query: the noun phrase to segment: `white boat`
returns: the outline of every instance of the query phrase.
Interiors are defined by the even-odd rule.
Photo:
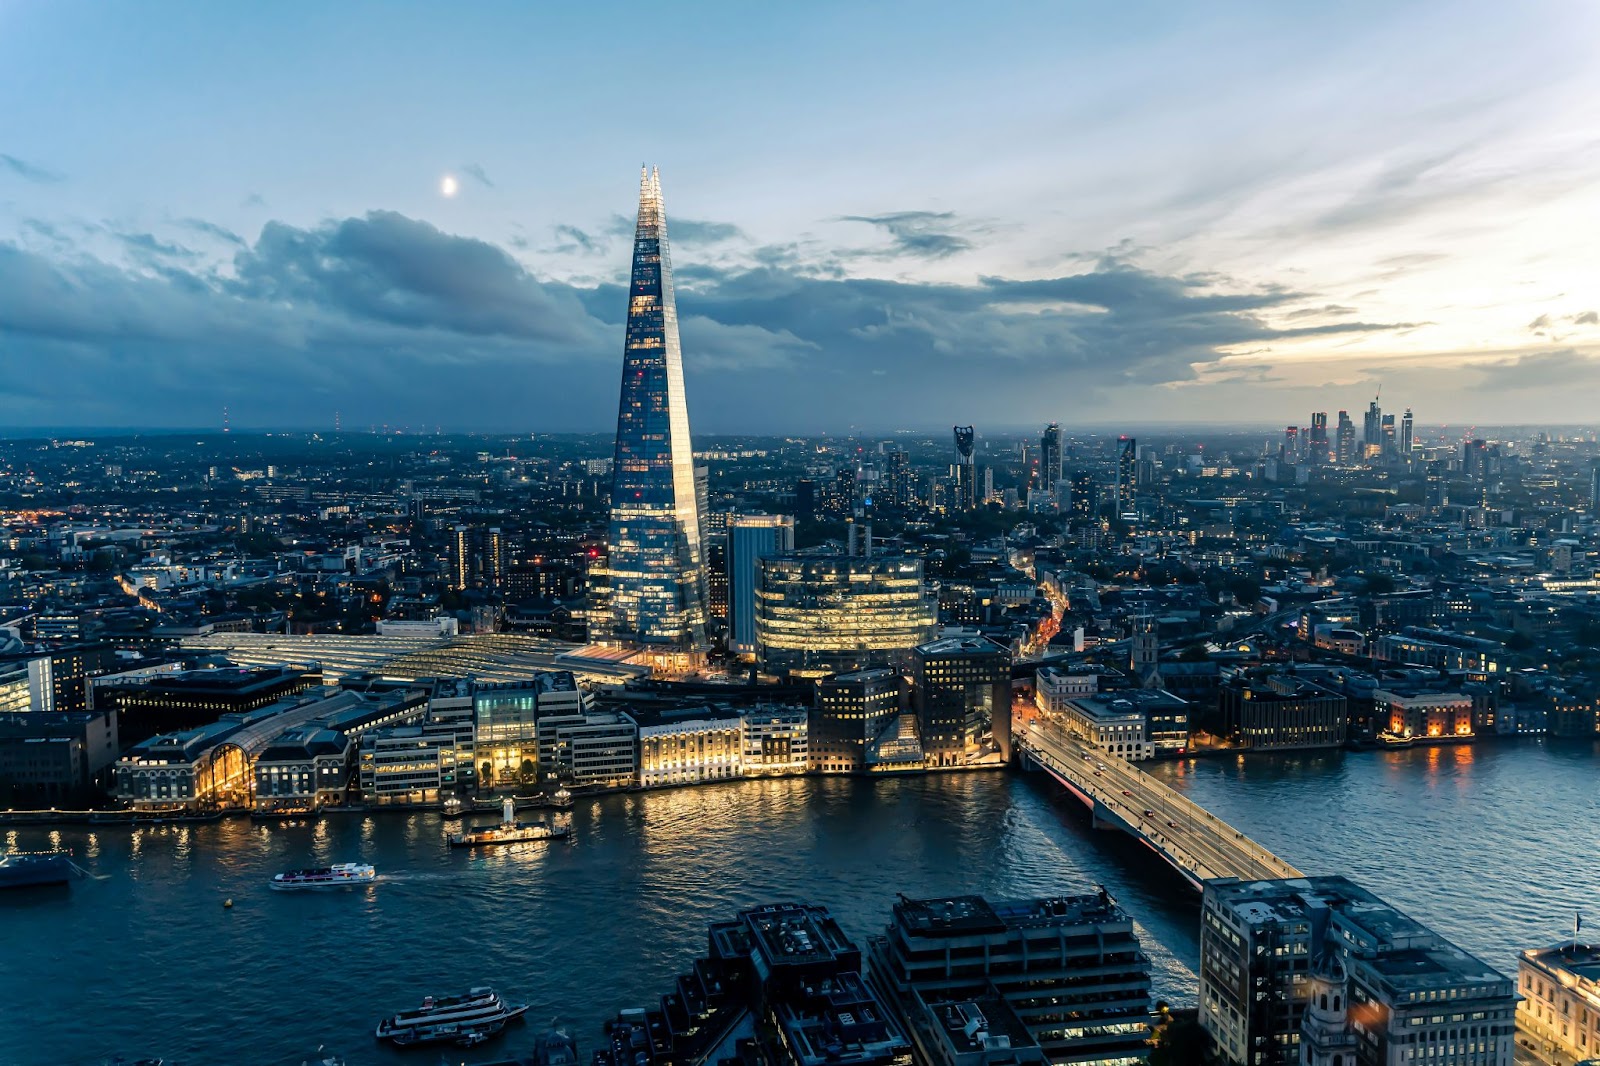
[[[401,1012],[380,1022],[375,1031],[376,1038],[392,1040],[401,1045],[432,1042],[444,1039],[455,1039],[469,1030],[489,1028],[520,1016],[527,1010],[526,1006],[510,1006],[491,987],[476,987],[463,994],[444,998],[427,997],[419,1008]]]
[[[270,883],[270,887],[275,890],[306,890],[354,887],[373,883],[377,878],[375,868],[369,864],[345,863],[323,868],[296,870],[275,875]]]

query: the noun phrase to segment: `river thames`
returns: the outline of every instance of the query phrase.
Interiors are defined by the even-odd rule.
[[[760,902],[794,898],[826,904],[858,942],[883,927],[896,894],[1051,894],[1107,887],[1134,918],[1153,962],[1157,996],[1192,1003],[1196,988],[1198,897],[1136,842],[1089,828],[1086,813],[1039,775],[984,773],[887,780],[787,779],[581,800],[572,814],[575,841],[460,853],[444,845],[444,820],[429,814],[334,815],[307,825],[261,825],[239,820],[197,826],[0,830],[5,847],[69,846],[95,876],[64,889],[8,893],[0,902],[0,988],[9,1021],[0,1028],[0,1064],[99,1064],[112,1054],[164,1056],[170,1065],[298,1063],[319,1044],[361,1063],[436,1061],[430,1052],[407,1056],[376,1046],[371,1033],[378,1019],[423,997],[488,982],[531,1008],[527,1020],[490,1049],[450,1056],[468,1062],[527,1052],[535,1035],[559,1017],[589,1054],[603,1020],[623,1006],[651,1004],[704,947],[705,924]],[[1517,949],[1560,939],[1575,907],[1599,897],[1596,745],[1527,741],[1495,746],[1184,762],[1152,769],[1308,873],[1344,872],[1511,973]],[[358,859],[378,866],[380,883],[346,893],[270,893],[265,882],[282,869]]]

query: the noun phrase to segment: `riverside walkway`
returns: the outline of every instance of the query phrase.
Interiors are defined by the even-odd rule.
[[[1193,801],[1138,769],[1136,765],[1094,749],[1089,743],[1069,733],[1060,723],[1043,716],[1016,722],[1014,741],[1025,766],[1043,769],[1091,808],[1096,827],[1119,829],[1143,841],[1199,890],[1208,879],[1233,876],[1242,880],[1293,878],[1303,876],[1298,870]]]

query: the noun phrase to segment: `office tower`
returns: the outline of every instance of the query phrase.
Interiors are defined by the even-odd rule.
[[[1512,1062],[1516,992],[1511,980],[1342,876],[1245,882],[1223,877],[1206,883],[1201,913],[1200,1020],[1222,1061],[1240,1066],[1287,1066],[1302,1062],[1302,1043],[1314,1051],[1342,1040],[1334,994],[1352,1008],[1342,1022],[1359,1041],[1360,1056],[1343,1060],[1346,1065],[1424,1062],[1453,1066],[1507,1066]],[[1316,1013],[1307,1014],[1314,993]]]
[[[1591,515],[1600,514],[1600,462],[1596,462],[1591,467],[1589,481],[1589,510]]]
[[[877,764],[877,741],[897,723],[902,713],[907,691],[905,679],[898,670],[887,667],[869,669],[832,675],[818,680],[816,703],[810,726],[808,768],[825,773],[865,773]]]
[[[727,536],[728,650],[737,654],[753,655],[756,649],[756,586],[759,575],[759,561],[768,556],[792,552],[794,548],[794,519],[788,516],[764,515],[737,515],[730,519]]]
[[[1408,407],[1404,412],[1400,426],[1399,449],[1399,454],[1402,459],[1410,460],[1414,449],[1414,424],[1412,410]]]
[[[1298,462],[1299,444],[1299,432],[1296,426],[1288,426],[1285,431],[1284,440],[1280,448],[1280,458],[1286,463],[1292,464]]]
[[[819,506],[819,493],[816,481],[809,478],[796,480],[794,492],[795,512],[798,521],[811,521],[816,518]]]
[[[955,426],[953,430],[955,449],[955,460],[951,467],[951,478],[953,490],[951,509],[958,511],[972,511],[976,504],[976,485],[974,459],[975,431],[972,426]]]
[[[1391,414],[1385,414],[1381,416],[1380,435],[1380,447],[1384,458],[1393,458],[1397,453],[1397,438],[1395,416]]]
[[[931,639],[937,629],[937,601],[924,586],[922,560],[914,558],[792,553],[760,558],[756,591],[756,653],[764,673],[778,676],[813,677],[887,664],[900,665],[908,661],[913,648]]]
[[[926,1029],[913,1033],[922,1054],[918,1063],[1022,1063],[1016,1056],[1035,1041],[1051,1064],[1132,1064],[1145,1062],[1149,1053],[1150,963],[1129,918],[1102,889],[1099,893],[1048,898],[990,900],[975,895],[899,901],[883,934],[869,940],[870,976],[885,1000],[911,1018],[931,1007],[981,996],[996,997],[1022,1020],[1028,1040],[1014,1040],[1002,1059],[941,1057],[922,1041]]]
[[[1382,412],[1376,397],[1369,405],[1364,417],[1363,434],[1363,444],[1368,449],[1381,447],[1382,439]]]
[[[1052,422],[1046,426],[1041,438],[1039,487],[1047,491],[1054,491],[1056,483],[1062,478],[1062,433],[1058,423]]]
[[[1344,466],[1349,465],[1355,460],[1356,454],[1354,424],[1347,411],[1341,410],[1338,414],[1338,421],[1336,433],[1336,442],[1335,459],[1338,465]]]
[[[1072,517],[1078,519],[1088,519],[1093,517],[1096,512],[1098,504],[1098,486],[1095,476],[1092,472],[1079,470],[1073,473],[1071,480],[1071,495],[1070,508]]]
[[[948,638],[917,646],[912,657],[913,700],[927,765],[961,766],[984,754],[998,753],[1005,762],[1010,760],[1010,679],[1011,657],[1008,651],[984,638]]]
[[[1318,464],[1325,463],[1330,460],[1328,429],[1328,417],[1326,412],[1313,412],[1309,431],[1308,458],[1310,462]]]
[[[694,668],[704,651],[706,611],[700,516],[664,210],[658,173],[646,170],[642,177],[632,265],[613,475],[605,615],[602,624],[604,641],[644,651],[656,665],[673,670]]]
[[[1138,478],[1138,453],[1136,439],[1124,436],[1119,438],[1117,446],[1117,507],[1119,514],[1133,509],[1137,492]]]

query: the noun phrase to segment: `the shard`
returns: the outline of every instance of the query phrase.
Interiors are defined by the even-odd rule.
[[[643,651],[658,668],[671,672],[692,669],[699,664],[705,643],[706,603],[700,520],[664,211],[658,172],[643,171],[633,255],[612,486],[606,592],[596,635],[606,642]]]

